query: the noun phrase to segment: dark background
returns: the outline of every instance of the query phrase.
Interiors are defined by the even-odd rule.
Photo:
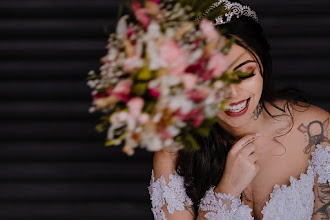
[[[106,29],[113,30],[115,22],[119,0],[0,0],[0,166],[0,219],[54,219],[58,220],[65,219],[152,219],[147,188],[149,181],[152,163],[152,153],[138,151],[134,157],[126,157],[119,148],[104,147],[103,143],[105,135],[98,134],[93,128],[98,122],[96,116],[88,113],[91,100],[90,91],[86,84],[86,77],[89,70],[100,68],[99,59],[106,53],[105,48],[107,41]],[[329,71],[330,43],[330,0],[276,0],[251,0],[245,2],[251,5],[256,11],[273,45],[274,73],[274,80],[278,86],[293,86],[307,93],[311,97],[311,102],[329,111],[330,107]]]

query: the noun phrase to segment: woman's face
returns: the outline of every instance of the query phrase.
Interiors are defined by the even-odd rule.
[[[229,63],[234,62],[243,52],[244,54],[229,70],[229,71],[239,70],[252,73],[245,77],[240,84],[234,84],[230,85],[230,92],[225,100],[227,104],[227,108],[225,110],[218,113],[218,116],[220,120],[219,124],[225,128],[238,128],[242,126],[246,125],[253,120],[254,112],[259,102],[262,93],[263,85],[263,79],[261,75],[261,71],[258,64],[256,60],[251,53],[242,47],[236,44],[234,44],[231,49],[227,56]]]

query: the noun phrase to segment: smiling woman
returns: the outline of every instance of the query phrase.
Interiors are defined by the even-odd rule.
[[[241,83],[230,85],[230,91],[225,99],[228,104],[225,110],[218,113],[219,122],[212,129],[208,137],[203,137],[193,133],[201,148],[200,150],[190,151],[169,152],[164,150],[155,153],[153,170],[150,191],[154,215],[156,219],[265,219],[282,219],[286,220],[299,219],[329,219],[330,182],[329,167],[330,162],[329,119],[329,113],[306,102],[300,93],[289,90],[275,91],[271,82],[272,64],[269,44],[254,11],[239,1],[220,0],[217,2],[209,1],[209,7],[203,15],[207,16],[211,20],[215,19],[216,27],[229,39],[234,36],[237,40],[227,56],[230,62],[236,60],[236,66],[229,70],[240,70],[250,72],[247,76],[243,77]],[[217,9],[222,6],[233,9],[232,14],[228,13],[226,18],[217,15]]]

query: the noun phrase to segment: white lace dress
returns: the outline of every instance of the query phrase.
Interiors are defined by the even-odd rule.
[[[310,220],[312,216],[314,203],[314,193],[313,189],[315,177],[318,173],[318,183],[328,183],[330,186],[330,145],[323,149],[321,145],[317,145],[315,150],[312,154],[312,158],[309,162],[307,172],[301,174],[299,179],[290,176],[290,186],[282,185],[283,186],[275,185],[273,191],[270,196],[270,199],[263,208],[262,212],[263,216],[263,220]],[[183,183],[183,178],[176,173],[169,176],[169,183],[167,184],[163,175],[155,181],[153,173],[152,174],[149,190],[152,206],[152,211],[156,220],[166,220],[166,216],[162,208],[166,202],[168,213],[173,214],[175,209],[181,211],[185,209],[184,202],[192,206],[192,202],[186,193]],[[214,193],[212,186],[206,193],[200,204],[200,210],[208,212],[203,216],[209,220],[253,220],[251,214],[252,210],[240,200],[228,194]]]

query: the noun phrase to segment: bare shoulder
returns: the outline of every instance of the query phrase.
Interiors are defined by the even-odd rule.
[[[297,131],[300,136],[304,139],[306,145],[304,149],[304,153],[308,154],[315,149],[315,146],[320,144],[324,147],[330,144],[330,137],[329,132],[330,128],[329,125],[329,121],[330,113],[316,106],[311,105],[303,110],[293,107],[294,123],[294,127],[293,129]],[[300,108],[302,107],[297,107]]]

